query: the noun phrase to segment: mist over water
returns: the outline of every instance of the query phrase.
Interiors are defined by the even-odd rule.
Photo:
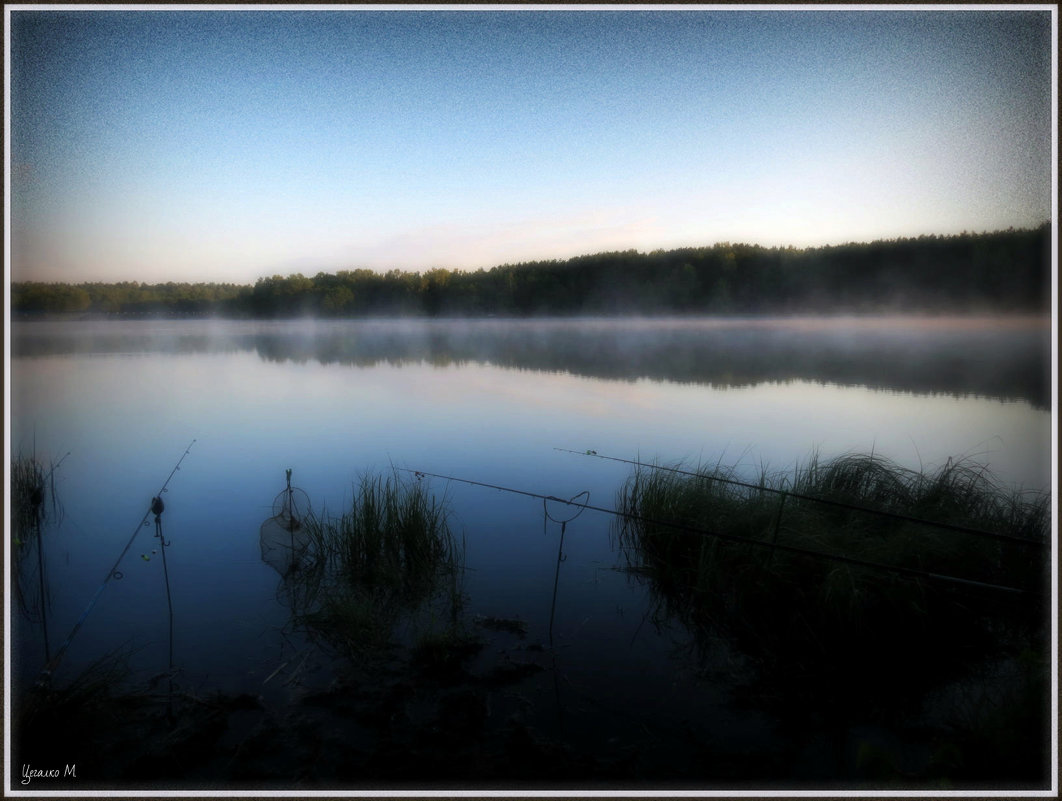
[[[469,363],[623,380],[644,379],[732,387],[798,380],[929,394],[977,395],[1005,400],[1023,400],[1045,410],[1050,404],[1050,321],[1039,317],[834,317],[738,318],[624,318],[322,321],[314,320],[253,322],[199,321],[111,322],[79,323],[78,337],[70,336],[70,323],[34,323],[14,332],[13,355],[19,357],[71,354],[255,352],[265,360],[371,367],[380,364],[430,364],[436,366]]]

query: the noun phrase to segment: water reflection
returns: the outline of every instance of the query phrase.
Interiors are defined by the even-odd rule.
[[[112,321],[20,324],[13,329],[12,352],[15,357],[73,354],[254,352],[266,362],[314,362],[358,366],[429,364],[436,366],[479,364],[618,380],[650,379],[724,387],[746,387],[768,382],[802,381],[959,396],[974,395],[1004,400],[1023,400],[1042,410],[1050,406],[1050,323],[1044,318],[809,318],[770,319],[706,318],[700,319],[403,320],[234,322],[230,321]]]

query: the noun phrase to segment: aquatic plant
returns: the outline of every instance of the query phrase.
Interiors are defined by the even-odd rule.
[[[10,484],[11,500],[11,527],[16,554],[22,552],[35,535],[37,524],[48,518],[60,519],[62,510],[55,491],[54,475],[58,462],[47,468],[34,457],[20,455],[11,460]]]
[[[614,531],[632,573],[650,584],[660,614],[674,616],[708,643],[710,635],[726,635],[750,661],[760,682],[759,693],[802,709],[900,713],[930,687],[1002,648],[1044,648],[1046,617],[1043,601],[1048,585],[1049,496],[1006,492],[977,464],[950,461],[934,475],[902,468],[878,456],[850,455],[824,461],[815,455],[788,474],[763,471],[755,481],[738,481],[733,469],[720,466],[677,472],[675,468],[637,467],[619,494],[619,518]]]
[[[47,584],[41,536],[42,526],[46,520],[61,520],[62,508],[55,490],[54,474],[62,459],[47,468],[34,457],[20,455],[11,461],[10,486],[11,508],[11,549],[13,568],[10,573],[14,598],[22,612],[28,616],[39,616],[44,627],[45,651],[48,652],[47,637]],[[27,591],[27,586],[32,576],[29,559],[25,558],[36,543],[36,578],[39,592]],[[37,600],[31,600],[31,596],[37,596]]]
[[[351,507],[338,517],[310,515],[303,523],[309,540],[303,563],[292,575],[298,618],[350,653],[359,653],[386,645],[397,620],[440,598],[449,605],[451,619],[457,616],[462,597],[459,584],[461,550],[448,522],[448,503],[430,493],[425,483],[405,480],[396,473],[389,476],[364,475],[355,489]]]
[[[337,583],[328,587],[315,607],[304,612],[299,619],[349,656],[380,652],[390,644],[399,611],[384,595],[370,588],[356,588]]]

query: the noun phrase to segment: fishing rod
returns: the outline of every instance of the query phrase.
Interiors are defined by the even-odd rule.
[[[890,511],[881,510],[849,503],[746,482],[633,460],[599,454],[594,450],[580,451],[554,447],[556,451],[618,462],[698,478],[786,496],[909,522],[917,523],[998,540],[1034,546],[1044,547],[1045,543],[1027,538],[937,521],[928,520]]]
[[[105,576],[92,599],[79,618],[53,658],[45,667],[41,674],[38,684],[46,683],[54,673],[72,640],[99,599],[104,589],[112,578],[121,578],[122,574],[117,569],[119,565],[131,546],[141,528],[147,525],[148,518],[153,512],[156,503],[167,490],[168,485],[197,440],[193,439],[173,468],[142,518],[116,560]]]
[[[173,708],[172,704],[173,690],[173,641],[174,619],[166,555],[166,550],[171,543],[165,539],[162,528],[161,516],[165,508],[162,498],[157,496],[152,499],[150,511],[155,517],[155,537],[160,540],[159,547],[161,552],[169,617],[169,651],[168,674],[169,688],[167,712],[168,718],[173,721]]]
[[[590,495],[588,491],[583,491],[568,499],[544,495],[502,486],[421,471],[398,468],[407,472],[412,472],[416,478],[433,477],[532,497],[543,500],[544,528],[546,519],[559,523],[561,527],[557,556],[549,625],[549,640],[552,647],[553,640],[553,628],[559,579],[560,564],[564,561],[563,546],[567,525],[588,509],[614,514],[619,514],[613,510],[593,506],[588,503]],[[556,518],[548,512],[547,504],[551,501],[579,507],[578,511],[568,518]],[[584,498],[584,502],[577,502],[578,498]]]
[[[750,539],[745,537],[709,530],[682,523],[657,519],[584,503],[577,503],[574,498],[565,499],[488,483],[428,472],[403,468],[397,469],[411,473],[418,478],[430,477],[472,485],[575,506],[645,524],[661,526],[692,533],[715,537],[723,540],[761,547],[773,551],[778,550],[916,578],[924,578],[999,591],[1021,596],[1040,597],[1042,592],[988,583],[911,568],[889,565],[841,555],[822,552],[787,544]]]
[[[430,477],[438,478],[449,481],[453,481],[502,491],[548,501],[553,501],[570,505],[576,505],[586,509],[618,514],[613,510],[592,506],[586,503],[576,503],[575,498],[581,497],[584,493],[577,495],[570,499],[565,499],[550,495],[549,496],[527,491],[476,481],[422,471],[405,468],[395,468],[401,471],[411,473],[417,478]]]

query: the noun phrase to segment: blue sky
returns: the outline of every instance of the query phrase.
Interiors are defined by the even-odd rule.
[[[247,282],[276,273],[369,269],[488,268],[503,263],[630,248],[644,251],[729,241],[801,246],[1036,225],[1052,217],[1052,12],[1034,11],[413,10],[133,11],[14,9],[8,5],[10,66],[10,273],[12,280]]]

